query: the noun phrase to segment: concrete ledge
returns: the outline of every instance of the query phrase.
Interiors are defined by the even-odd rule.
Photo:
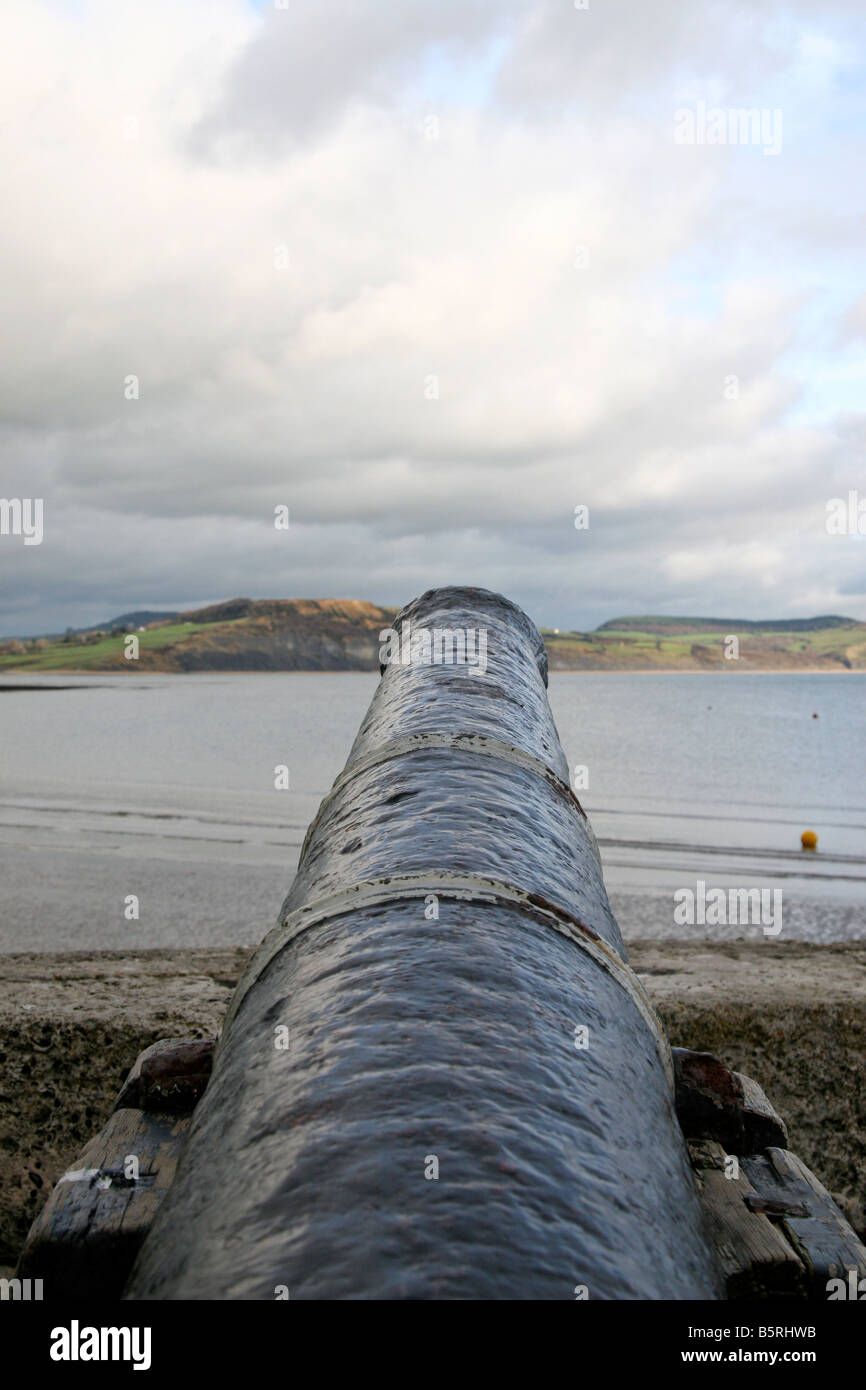
[[[215,1035],[219,1030],[227,1001],[251,951],[241,948],[0,956],[0,1265],[13,1265],[29,1227],[63,1170],[106,1120],[135,1055],[161,1037]],[[714,1052],[725,1064],[758,1080],[788,1126],[792,1147],[825,1184],[862,1237],[866,1228],[866,943],[823,946],[778,942],[716,944],[654,941],[629,943],[632,964],[648,988],[674,1045]]]

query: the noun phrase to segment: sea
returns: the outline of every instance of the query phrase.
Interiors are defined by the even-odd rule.
[[[0,677],[0,952],[33,952],[256,944],[272,926],[294,875],[306,828],[345,761],[378,677],[361,673],[104,674]],[[548,693],[576,788],[599,842],[609,896],[625,938],[770,939],[761,922],[680,921],[684,890],[752,888],[781,891],[781,931],[771,940],[840,941],[866,938],[866,674],[552,673]],[[819,837],[814,853],[801,849],[801,833],[808,828]]]

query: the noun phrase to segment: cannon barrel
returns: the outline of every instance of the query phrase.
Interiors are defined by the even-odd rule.
[[[574,793],[547,698],[547,661],[541,635],[524,613],[498,594],[464,588],[430,591],[403,610],[387,638],[382,677],[347,761],[308,832],[291,892],[233,996],[206,1092],[199,1103],[176,1177],[141,1251],[125,1296],[175,1299],[374,1298],[715,1298],[720,1288],[675,1110],[669,1043],[628,960],[605,890],[596,842]]]

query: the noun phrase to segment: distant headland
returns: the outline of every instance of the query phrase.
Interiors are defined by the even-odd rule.
[[[0,672],[50,672],[371,671],[378,669],[380,633],[391,625],[398,610],[354,599],[237,599],[183,612],[144,610],[127,613],[98,627],[68,630],[65,634],[0,640]],[[866,671],[866,623],[835,615],[810,618],[757,621],[695,617],[626,616],[609,621],[590,632],[542,629],[552,671]]]

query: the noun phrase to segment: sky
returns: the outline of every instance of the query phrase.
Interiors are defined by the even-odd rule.
[[[475,584],[505,592],[542,624],[577,630],[634,612],[753,618],[841,613],[866,620],[866,535],[827,532],[828,502],[866,493],[866,177],[866,11],[861,0],[587,0],[290,0],[253,4],[240,0],[5,0],[0,80],[0,288],[0,498],[42,500],[42,540],[0,533],[0,634],[30,634],[103,621],[128,610],[186,608],[230,597],[357,597],[395,605],[441,583]],[[275,527],[276,508],[288,508],[288,529]]]

